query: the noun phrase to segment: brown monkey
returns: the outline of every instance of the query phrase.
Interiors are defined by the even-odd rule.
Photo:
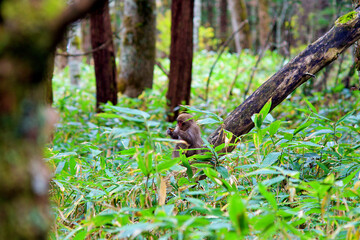
[[[183,140],[183,142],[176,144],[174,150],[172,154],[173,157],[179,157],[179,149],[190,149],[184,151],[187,157],[197,154],[201,153],[203,150],[194,148],[202,148],[203,142],[201,138],[200,128],[199,127],[194,120],[192,115],[185,113],[181,113],[177,118],[177,124],[175,129],[168,128],[167,133],[173,139]]]

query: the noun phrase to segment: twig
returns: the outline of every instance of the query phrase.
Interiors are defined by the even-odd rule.
[[[230,86],[227,96],[227,100],[229,100],[231,95],[232,95],[232,91],[238,77],[240,73],[239,69],[241,56],[243,52],[241,52],[238,57],[237,62],[236,70],[236,74]]]
[[[235,31],[231,34],[231,35],[220,47],[221,50],[212,66],[211,67],[207,81],[206,87],[205,98],[206,103],[208,99],[208,94],[210,81],[212,73],[216,64],[220,58],[226,47],[234,37],[236,33],[237,33],[244,27],[247,22],[248,24],[248,20],[246,20],[240,23],[240,27]]]
[[[244,93],[244,102],[245,100],[247,95],[250,89],[251,84],[255,76],[255,73],[260,62],[269,46],[269,44],[270,38],[273,32],[274,30],[275,32],[276,21],[276,17],[274,17],[273,22],[272,29],[268,34],[265,44],[264,49],[261,49],[260,52],[259,56],[253,69],[251,73],[248,85]]]
[[[169,80],[169,74],[167,70],[166,70],[160,62],[156,61],[155,62],[156,66],[158,66],[161,71],[162,69],[162,71],[167,77]]]
[[[313,78],[317,78],[316,77],[315,75],[308,72],[305,72],[304,75],[307,75]]]
[[[89,51],[83,53],[73,54],[67,52],[63,53],[58,52],[55,54],[59,56],[72,57],[77,57],[82,56],[89,55],[93,53],[103,49],[108,45],[110,44],[113,39],[111,38],[109,39],[104,43],[98,47],[96,47],[96,48]]]

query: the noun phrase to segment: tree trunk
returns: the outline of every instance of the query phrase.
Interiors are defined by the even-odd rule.
[[[123,27],[122,27],[120,52],[121,50],[119,84],[120,82],[119,90],[129,97],[137,97],[147,88],[152,88],[156,49],[155,50],[156,38],[156,18],[155,11],[156,9],[155,0],[125,0],[124,5]]]
[[[81,67],[80,66],[81,60],[82,62],[82,57],[69,56],[68,59],[70,82],[73,85],[79,85]],[[79,38],[77,35],[77,30],[81,27],[80,23],[76,23],[72,24],[69,30],[69,36],[68,51],[72,54],[77,54],[81,53],[80,48],[81,42],[80,44]]]
[[[267,42],[268,36],[270,33],[270,21],[271,21],[268,11],[269,0],[258,0],[258,20],[259,18],[258,29],[259,35],[260,47],[261,49],[265,49]]]
[[[66,29],[67,25],[85,14],[97,1],[82,1],[75,6],[71,6],[54,17],[42,14],[43,9],[38,7],[43,1],[28,1],[27,10],[33,14],[27,15],[23,13],[23,6],[16,1],[1,1],[14,11],[11,15],[0,16],[0,28],[2,32],[0,39],[1,48],[0,63],[0,127],[1,131],[0,140],[0,239],[34,239],[39,240],[48,238],[47,232],[51,223],[48,200],[48,187],[49,173],[42,158],[43,150],[46,139],[46,129],[49,122],[49,116],[45,107],[44,101],[46,94],[45,86],[47,77],[45,72],[50,69],[49,60]]]
[[[227,18],[227,0],[218,0],[220,1],[219,6],[220,15],[219,20],[219,36],[221,43],[221,44],[225,42],[227,38],[228,19]]]
[[[315,74],[330,63],[337,59],[339,55],[360,38],[360,8],[356,9],[357,14],[350,13],[346,16],[352,19],[347,21],[343,17],[339,18],[333,28],[323,36],[313,43],[269,79],[263,84],[248,98],[239,106],[224,120],[224,124],[208,137],[209,142],[217,146],[225,142],[225,136],[223,129],[233,133],[235,137],[231,140],[234,142],[236,136],[240,136],[247,133],[253,128],[254,124],[251,119],[252,115],[259,112],[268,100],[272,99],[271,109],[275,108],[279,104],[298,87],[309,79]],[[223,150],[226,151],[233,151],[233,146]]]
[[[181,0],[173,0],[171,8],[172,14],[170,58],[170,78],[168,88],[167,96],[169,110],[168,117],[168,121],[174,121],[179,113],[178,106],[183,103],[189,104],[190,98],[192,66],[193,50],[193,18],[194,0],[185,1]]]
[[[105,47],[94,52],[93,55],[95,67],[96,85],[96,109],[99,113],[100,110],[99,107],[101,103],[106,103],[110,100],[115,106],[117,102],[116,71],[114,49],[113,45],[111,25],[109,11],[108,0],[103,0],[103,6],[101,7],[91,14],[90,21],[91,34],[91,38],[92,48],[94,49],[98,48],[103,45],[107,45]]]
[[[90,22],[89,18],[83,18],[85,19],[81,20],[81,42],[82,40],[81,48],[83,52],[88,52],[92,50],[91,43],[90,23]],[[92,57],[91,55],[87,55],[83,57],[87,58],[86,59],[86,63],[89,64],[91,63],[91,59]]]
[[[205,3],[206,3],[206,7],[207,19],[208,27],[210,27],[214,28],[214,5],[213,0],[206,0]]]
[[[229,10],[231,13],[231,20],[233,29],[233,33],[234,32],[238,31],[242,22],[248,19],[246,5],[244,0],[229,0],[228,3]],[[237,53],[240,53],[242,48],[247,49],[251,48],[251,35],[249,23],[245,23],[247,24],[242,28],[243,29],[236,34],[235,35],[235,44]]]
[[[358,79],[357,84],[360,84],[360,44],[358,40],[355,44],[354,49],[354,64],[355,68],[358,73]],[[352,0],[353,7],[356,8],[360,6],[360,0]],[[349,87],[350,85],[350,76],[345,86]],[[360,85],[356,88],[360,89]]]
[[[53,94],[52,81],[54,69],[55,59],[55,52],[51,53],[48,59],[44,75],[45,77],[44,81],[46,82],[45,85],[45,92],[46,90],[45,97],[45,103],[46,103],[51,106],[53,102]]]
[[[197,52],[199,48],[199,30],[201,22],[201,0],[195,0],[194,3],[194,19],[193,36],[194,52]]]

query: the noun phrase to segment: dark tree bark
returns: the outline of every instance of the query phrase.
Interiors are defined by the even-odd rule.
[[[98,9],[92,13],[90,17],[91,39],[92,48],[95,49],[102,45],[106,44],[106,47],[94,52],[93,55],[95,68],[96,84],[96,109],[99,113],[100,110],[99,107],[101,103],[105,103],[109,101],[116,105],[117,103],[116,71],[115,58],[112,36],[112,34],[108,2],[108,0],[103,0],[103,6]]]
[[[219,37],[221,41],[221,44],[225,42],[227,38],[228,19],[227,12],[227,0],[218,0],[220,1],[219,6],[220,15],[219,20]]]
[[[125,0],[124,5],[124,13],[122,26],[120,50],[121,52],[119,82],[119,90],[129,97],[137,97],[147,88],[152,88],[153,82],[153,74],[155,62],[156,47],[156,7],[155,0]]]
[[[251,130],[254,125],[251,119],[252,115],[259,112],[268,100],[272,99],[271,109],[275,108],[279,104],[298,87],[309,79],[315,74],[336,59],[344,51],[360,38],[360,15],[359,17],[360,8],[356,8],[356,12],[352,12],[342,17],[337,20],[334,27],[323,36],[313,43],[264,83],[248,98],[239,106],[224,120],[224,124],[208,137],[209,142],[217,146],[225,142],[225,136],[223,129],[232,132],[235,136],[232,140],[234,143],[236,137],[245,134]],[[226,151],[233,151],[234,145],[223,150]]]
[[[0,59],[0,127],[1,131],[0,140],[0,239],[47,239],[47,232],[51,223],[48,200],[48,188],[49,174],[42,157],[44,144],[47,138],[46,133],[50,121],[48,111],[44,106],[44,100],[46,96],[46,71],[49,59],[55,51],[55,47],[60,41],[68,24],[85,15],[98,1],[94,0],[80,1],[75,5],[70,6],[58,14],[56,18],[35,11],[43,11],[39,6],[43,1],[30,1],[26,10],[34,13],[29,15],[23,14],[23,6],[12,0],[2,0],[0,4],[5,4],[15,10],[12,15],[0,16],[0,26],[2,33],[0,37],[1,50]]]
[[[208,0],[204,1],[206,4],[207,20],[209,26],[214,28],[214,5],[213,0]]]
[[[177,108],[181,103],[189,104],[190,98],[192,66],[193,50],[193,18],[194,0],[185,1],[181,0],[173,0],[171,9],[172,13],[171,37],[170,60],[170,78],[168,88],[167,96],[169,110],[168,121],[174,121],[180,112]]]

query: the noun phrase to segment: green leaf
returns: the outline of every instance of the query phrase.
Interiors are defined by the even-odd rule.
[[[246,207],[240,194],[236,193],[231,196],[230,196],[228,201],[229,203],[229,216],[231,221],[239,236],[244,236],[248,233],[249,229],[249,223],[247,214],[246,209]]]
[[[88,233],[88,231],[83,229],[83,230],[77,232],[72,239],[75,240],[81,240],[86,239],[86,237]]]
[[[265,118],[268,114],[269,113],[271,108],[272,98],[270,98],[260,111],[259,114],[263,116],[262,117],[264,120]],[[261,122],[260,126],[262,124]]]
[[[180,155],[181,160],[183,165],[187,168],[187,171],[186,171],[189,178],[189,179],[193,178],[193,173],[192,168],[188,161],[188,160],[185,155],[181,154],[183,155]]]
[[[304,98],[305,101],[310,108],[314,113],[318,113],[316,109],[313,105],[312,102],[311,104],[307,98]]]
[[[356,110],[353,110],[349,112],[338,120],[336,123],[336,125],[337,125],[344,121],[352,115],[355,111]]]
[[[198,121],[197,122],[198,125],[202,125],[213,124],[221,124],[222,121],[211,118],[204,118],[206,119],[202,119]]]
[[[156,168],[157,172],[161,172],[169,169],[180,161],[179,160],[178,158],[173,158],[175,159],[166,160],[168,161],[163,161],[158,164]]]
[[[114,139],[130,136],[138,133],[142,133],[145,131],[133,129],[127,128],[113,128],[110,134],[110,136]]]
[[[228,178],[229,176],[228,170],[223,166],[216,166],[216,170],[220,173],[223,178]]]
[[[259,183],[258,186],[259,191],[265,198],[270,204],[271,205],[273,209],[277,210],[278,208],[277,203],[275,197],[272,193],[267,191],[266,187],[261,183]]]
[[[55,175],[60,173],[63,169],[65,165],[66,162],[65,161],[61,161],[57,166],[56,170],[55,171]]]
[[[126,107],[113,106],[105,105],[106,110],[107,109],[111,109],[120,113],[122,113],[134,115],[144,117],[142,118],[146,119],[150,118],[150,115],[147,113],[143,111],[137,109],[125,108]]]
[[[305,129],[315,122],[315,120],[313,119],[309,121],[307,121],[303,124],[298,127],[294,132],[293,134],[294,136],[299,132]]]
[[[281,155],[281,152],[272,152],[268,154],[264,159],[260,167],[262,168],[271,166],[271,165],[275,163]]]
[[[269,128],[269,132],[270,136],[271,136],[275,135],[279,128],[281,124],[281,121],[279,120],[276,121],[271,123]]]
[[[355,176],[358,172],[358,170],[353,171],[349,176],[348,176],[344,179],[342,180],[344,185],[345,186],[350,183],[350,182]]]

